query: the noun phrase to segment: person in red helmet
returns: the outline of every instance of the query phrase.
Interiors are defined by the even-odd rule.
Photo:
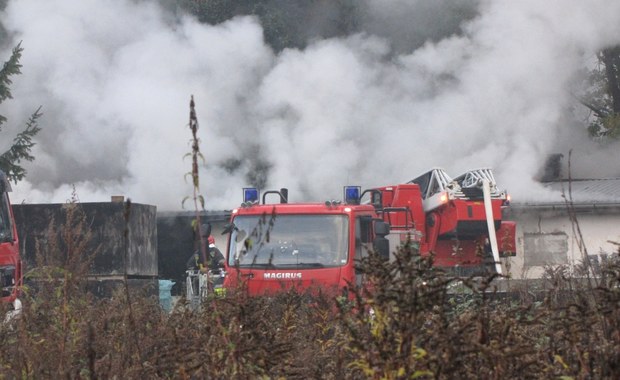
[[[187,269],[200,269],[201,271],[212,270],[216,270],[224,267],[225,258],[219,249],[215,246],[215,240],[211,234],[211,225],[202,225],[201,228],[202,238],[207,240],[206,258],[207,262],[203,262],[201,250],[200,248],[195,251],[187,262]]]
[[[213,236],[209,235],[208,238],[208,254],[207,252],[208,257],[207,259],[209,263],[209,268],[214,269],[223,268],[224,266],[225,259],[223,255],[220,251],[215,244],[215,240]]]

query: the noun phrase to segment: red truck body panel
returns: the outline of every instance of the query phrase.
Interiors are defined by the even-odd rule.
[[[0,241],[0,266],[2,287],[0,297],[0,302],[13,302],[18,297],[22,283],[22,264],[19,249],[19,242],[14,217],[9,198],[8,193],[0,193],[1,211],[0,219],[2,223],[3,235],[2,241]]]
[[[421,193],[419,185],[412,183],[375,188],[381,195],[381,209],[379,213],[384,221],[391,225],[392,230],[411,231],[417,232],[415,240],[419,242],[420,251],[421,255],[435,254],[435,266],[446,267],[476,267],[484,264],[485,258],[483,252],[488,249],[488,241],[489,233],[485,205],[482,199],[450,199],[447,194],[441,205],[427,212],[424,211]],[[504,204],[504,199],[491,199],[491,205],[493,221],[501,256],[512,256],[515,252],[515,223],[502,221],[502,208]],[[402,241],[407,238],[406,234],[401,234]]]

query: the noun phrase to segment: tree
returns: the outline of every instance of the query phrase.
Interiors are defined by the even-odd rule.
[[[22,161],[34,161],[34,156],[30,153],[35,144],[32,140],[40,130],[37,124],[37,122],[41,115],[41,106],[29,117],[25,129],[14,137],[11,147],[5,152],[0,155],[0,170],[4,171],[8,179],[16,183],[24,178],[26,174],[26,170],[21,165]],[[10,89],[11,81],[12,76],[21,74],[21,65],[19,62],[23,49],[20,42],[13,50],[11,57],[4,64],[0,72],[0,104],[7,99],[13,99]],[[0,115],[0,131],[2,130],[2,126],[7,120],[6,116]]]
[[[590,88],[580,102],[591,111],[593,118],[588,128],[591,135],[597,137],[620,138],[620,45],[602,50],[598,55],[598,65],[590,74]]]

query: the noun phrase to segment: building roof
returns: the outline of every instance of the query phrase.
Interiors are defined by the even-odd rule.
[[[544,187],[557,193],[557,197],[548,198],[539,200],[530,200],[518,205],[525,207],[531,206],[533,207],[566,205],[567,201],[572,201],[571,203],[576,206],[594,207],[618,207],[620,204],[620,178],[605,178],[601,179],[582,179],[564,180],[545,182],[541,183]]]
[[[555,182],[550,182],[544,185],[551,189],[563,192],[567,198],[572,197],[573,202],[584,203],[620,203],[620,178],[609,178],[605,179],[593,179],[567,180]]]

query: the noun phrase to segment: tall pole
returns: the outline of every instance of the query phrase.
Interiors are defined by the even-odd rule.
[[[196,214],[196,227],[195,229],[198,233],[200,240],[200,249],[203,264],[207,262],[206,245],[206,239],[203,237],[202,224],[200,220],[200,209],[204,207],[204,198],[200,195],[199,190],[198,155],[200,157],[199,140],[197,136],[198,124],[195,108],[195,102],[192,94],[190,102],[190,109],[189,124],[192,134],[192,172],[191,172],[193,188],[193,197]],[[199,202],[202,207],[199,209]]]

